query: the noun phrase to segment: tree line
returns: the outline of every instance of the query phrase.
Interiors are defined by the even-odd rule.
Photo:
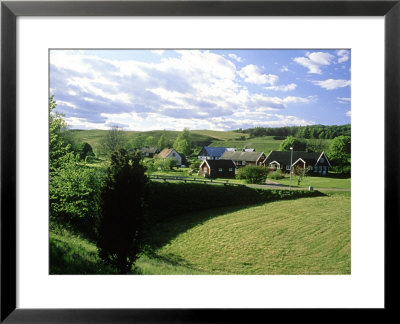
[[[271,136],[279,137],[276,139],[283,139],[288,136],[291,136],[299,138],[312,139],[332,139],[339,136],[351,136],[351,127],[350,123],[345,125],[332,125],[328,126],[324,125],[296,126],[290,126],[274,128],[254,127],[256,128],[240,129],[234,130],[234,132],[248,134],[252,137]]]

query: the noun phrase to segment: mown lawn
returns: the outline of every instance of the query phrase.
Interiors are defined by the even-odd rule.
[[[331,177],[307,176],[303,178],[299,186],[296,177],[292,177],[291,185],[294,187],[305,188],[312,186],[316,189],[322,188],[343,189],[351,189],[351,178],[337,178]],[[277,183],[289,186],[290,184],[290,176],[285,174],[285,178],[278,180],[267,178],[270,180]]]
[[[185,266],[190,273],[217,274],[350,274],[350,192],[330,194],[324,197],[305,198],[289,201],[279,201],[241,209],[227,208],[206,211],[181,217],[169,223],[158,226],[150,235],[156,248],[152,252],[153,257],[168,264]],[[147,274],[163,274],[163,270],[156,267],[147,269]],[[139,258],[138,266],[142,268],[147,261]]]

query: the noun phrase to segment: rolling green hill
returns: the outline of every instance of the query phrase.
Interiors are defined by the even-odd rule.
[[[229,132],[209,130],[191,130],[190,132],[192,141],[196,147],[196,150],[200,150],[205,145],[211,146],[234,147],[240,150],[245,147],[254,149],[259,152],[266,152],[267,154],[272,150],[278,150],[282,139],[276,139],[272,136],[251,137],[247,134],[235,132]],[[106,130],[68,130],[63,133],[65,138],[77,143],[88,142],[92,147],[94,151],[97,155],[102,155],[102,144],[108,131]],[[142,136],[145,138],[152,136],[157,144],[160,137],[164,134],[168,142],[173,143],[180,133],[179,131],[155,130],[146,132],[128,131],[123,131],[124,136],[128,144],[133,141],[135,137]],[[323,150],[327,151],[331,140],[326,139],[322,140],[318,140],[323,146]],[[306,141],[313,141],[312,138]]]

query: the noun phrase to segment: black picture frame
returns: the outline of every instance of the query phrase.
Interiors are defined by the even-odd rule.
[[[395,312],[397,307],[396,297],[399,280],[395,261],[399,254],[400,199],[399,190],[399,152],[400,64],[400,0],[388,1],[284,1],[269,0],[253,1],[166,1],[1,1],[1,8],[1,247],[1,322],[10,323],[140,323],[189,323],[210,322],[214,323],[227,322],[254,322],[260,316],[266,320],[267,311],[274,312],[280,310],[246,309],[44,309],[16,309],[17,292],[16,281],[16,193],[17,189],[16,178],[16,81],[16,20],[18,16],[385,16],[385,160],[383,164],[385,168],[385,304],[384,310],[376,309],[378,316],[386,315],[390,312]],[[304,310],[297,310],[297,320],[304,316],[309,318],[310,314]]]

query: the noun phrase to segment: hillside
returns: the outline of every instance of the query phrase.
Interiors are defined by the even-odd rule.
[[[283,138],[274,136],[266,136],[250,137],[249,134],[234,132],[229,132],[209,130],[190,130],[191,138],[197,150],[200,150],[204,145],[211,146],[233,147],[240,150],[245,147],[254,149],[259,152],[264,152],[268,153],[272,150],[278,150]],[[88,142],[92,147],[94,151],[97,155],[102,155],[102,144],[107,134],[108,130],[69,130],[64,133],[64,137],[76,143]],[[144,138],[152,137],[156,144],[163,134],[168,142],[173,143],[180,133],[179,131],[155,130],[143,132],[131,131],[122,131],[128,146],[132,144],[136,138],[140,136]],[[329,149],[330,139],[318,139],[326,152]],[[311,138],[306,141],[316,141]]]

